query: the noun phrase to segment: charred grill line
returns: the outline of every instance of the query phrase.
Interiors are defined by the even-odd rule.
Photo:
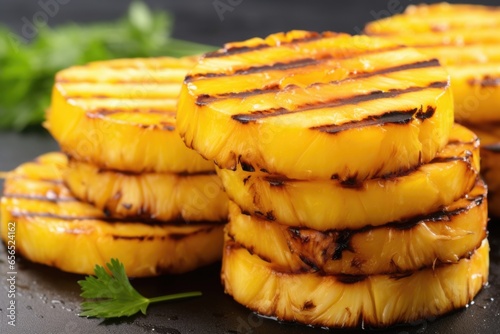
[[[176,219],[165,221],[144,217],[125,217],[121,218],[102,216],[74,216],[54,214],[50,213],[28,212],[14,212],[11,210],[10,212],[13,217],[20,218],[24,217],[31,218],[41,217],[42,218],[49,218],[65,220],[99,220],[108,223],[127,223],[144,224],[156,226],[163,226],[167,225],[178,226],[213,225],[222,225],[226,223],[226,221],[205,221],[187,222],[181,219]]]
[[[255,111],[250,114],[240,114],[232,115],[231,118],[243,124],[271,117],[275,117],[286,114],[290,114],[320,109],[337,107],[346,105],[350,105],[387,98],[393,98],[408,93],[418,92],[430,88],[442,88],[447,87],[449,83],[446,81],[441,82],[434,82],[424,86],[411,87],[404,89],[395,89],[388,91],[373,91],[366,94],[355,95],[343,98],[338,98],[330,101],[322,102],[311,105],[303,105],[294,110],[288,110],[284,108]],[[408,123],[419,110],[415,108],[408,111],[390,111],[381,115],[371,116],[363,120],[337,125],[324,125],[311,128],[312,129],[330,133],[334,133],[356,127],[356,123],[365,121],[369,123],[368,125],[390,123],[395,123],[404,124]]]
[[[289,64],[298,63],[288,68],[298,68],[306,66],[319,64],[329,60],[341,60],[350,59],[360,55],[354,48],[351,53],[346,50],[344,53],[336,54],[328,54],[324,53],[314,58],[305,58],[293,60],[288,63],[283,63],[279,62],[271,65],[266,65],[244,68],[239,69],[232,73],[218,72],[201,73],[192,75],[187,75],[184,82],[187,83],[199,78],[207,78],[222,77],[236,75],[256,73],[262,72],[268,70],[287,70],[286,65]],[[364,55],[373,54],[397,50],[403,47],[399,45],[384,48],[368,50],[360,54]],[[299,63],[305,61],[304,65]],[[275,64],[278,67],[274,68]]]
[[[56,79],[55,83],[60,84],[107,84],[119,85],[132,84],[136,84],[139,88],[145,84],[156,84],[160,85],[167,84],[179,84],[182,80],[142,80],[127,80],[105,81],[89,80],[88,78],[85,80],[75,80],[75,78],[66,78],[64,79]],[[185,67],[186,72],[190,70],[190,68]],[[99,76],[99,72],[94,75]]]
[[[347,250],[353,251],[350,245],[351,236],[351,232],[349,231],[342,231],[338,233],[335,242],[335,248],[331,259],[334,260],[340,260],[342,257],[344,251]]]
[[[390,67],[365,73],[354,74],[346,79],[330,82],[333,83],[340,83],[347,80],[369,78],[378,75],[383,75],[406,70],[434,67],[439,66],[439,61],[436,59],[429,60]],[[274,84],[267,87],[254,89],[242,92],[233,92],[222,94],[215,96],[208,95],[206,94],[198,96],[196,104],[201,106],[206,105],[218,100],[230,98],[240,98],[240,99],[256,95],[279,91],[280,87],[278,84]],[[328,58],[323,58],[322,60],[330,59]],[[388,50],[380,50],[384,52]],[[389,49],[390,52],[393,49]],[[316,62],[320,64],[320,61]],[[282,64],[281,62],[276,64]]]
[[[203,56],[206,58],[216,58],[225,56],[229,56],[263,49],[273,47],[273,45],[265,44],[260,44],[251,47],[247,46],[227,48],[207,53]],[[323,34],[314,33],[310,33],[303,37],[299,39],[295,39],[289,42],[281,42],[280,45],[286,45],[317,40],[327,36]],[[330,37],[334,36],[331,33],[329,36]]]
[[[344,284],[353,284],[364,281],[368,277],[365,275],[353,275],[339,274],[334,276],[337,281]]]
[[[172,110],[168,110],[148,109],[140,109],[136,108],[132,109],[111,109],[99,108],[101,109],[96,109],[87,111],[88,114],[98,114],[103,116],[110,115],[117,113],[125,113],[158,114],[165,115],[169,116],[174,117],[176,116],[176,111]]]
[[[223,77],[237,75],[245,75],[263,72],[266,71],[285,71],[290,69],[294,69],[318,64],[324,60],[322,59],[306,58],[302,58],[285,63],[283,62],[279,62],[269,65],[255,66],[251,66],[247,68],[242,68],[230,73],[221,72],[217,73],[208,73],[202,76],[212,78],[217,77]],[[188,76],[185,80],[186,82],[192,81],[193,77]],[[326,59],[330,59],[333,57],[327,57]]]

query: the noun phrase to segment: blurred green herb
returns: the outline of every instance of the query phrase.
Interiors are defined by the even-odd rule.
[[[129,8],[127,16],[114,22],[88,24],[84,25],[70,24],[59,26],[55,28],[43,27],[38,28],[38,33],[34,40],[26,44],[21,37],[16,35],[5,27],[0,27],[0,109],[0,128],[7,129],[21,130],[29,126],[37,126],[44,120],[44,113],[50,102],[50,96],[55,73],[60,70],[73,65],[84,64],[91,61],[117,58],[140,57],[169,56],[177,57],[202,53],[213,49],[213,47],[196,43],[171,38],[170,34],[174,21],[169,13],[160,11],[151,12],[147,6],[140,2],[133,2]]]
[[[127,316],[131,316],[139,312],[145,315],[149,304],[161,302],[201,296],[201,292],[187,292],[151,298],[147,298],[143,296],[133,288],[126,274],[124,266],[118,259],[111,259],[110,263],[105,264],[111,273],[110,275],[103,266],[95,265],[95,276],[88,276],[83,280],[77,281],[82,290],[81,296],[87,299],[81,305],[82,313],[81,311],[80,316],[104,318],[113,318]]]

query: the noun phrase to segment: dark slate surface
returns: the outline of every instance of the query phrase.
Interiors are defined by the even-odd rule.
[[[63,273],[51,268],[30,263],[18,258],[17,293],[17,327],[7,326],[7,283],[4,278],[7,271],[5,247],[0,247],[0,333],[66,333],[70,334],[87,333],[156,333],[171,334],[204,333],[208,334],[263,333],[324,333],[329,331],[290,324],[281,324],[274,321],[260,318],[235,302],[223,293],[219,278],[220,263],[185,275],[147,279],[137,279],[132,282],[144,295],[149,296],[188,290],[201,290],[204,295],[200,298],[151,306],[146,317],[140,316],[121,321],[105,321],[78,318],[79,288],[76,282],[81,276]],[[341,1],[314,0],[308,1],[222,0],[227,4],[232,3],[232,10],[226,11],[221,19],[214,7],[214,0],[164,1],[147,1],[152,7],[169,9],[176,14],[175,37],[217,45],[232,40],[237,40],[289,29],[334,30],[355,33],[367,22],[381,16],[386,16],[393,8],[398,9],[415,2],[410,0],[380,1]],[[433,321],[422,321],[407,327],[397,327],[378,332],[396,333],[491,334],[500,332],[500,289],[498,283],[500,276],[500,230],[490,221],[491,256],[492,260],[490,279],[491,284],[479,294],[474,305]],[[0,170],[7,170],[44,152],[55,149],[57,145],[44,131],[19,134],[7,132],[0,133]],[[49,24],[54,25],[68,21],[83,22],[115,18],[124,13],[130,1],[96,1],[58,0],[60,4],[57,14],[49,18]],[[0,22],[10,25],[18,34],[22,34],[23,17],[30,21],[41,8],[37,1],[0,0]],[[367,332],[359,330],[332,330],[331,333],[346,333]],[[500,5],[500,1],[483,1],[483,3]],[[51,0],[41,0],[45,3]]]

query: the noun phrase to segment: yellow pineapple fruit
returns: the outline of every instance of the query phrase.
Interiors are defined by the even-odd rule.
[[[367,227],[360,229],[318,231],[313,229],[293,227],[243,214],[235,203],[230,203],[230,222],[226,228],[230,238],[263,259],[272,263],[276,269],[284,270],[333,274],[366,275],[400,273],[417,270],[423,267],[435,266],[442,263],[455,263],[475,250],[486,236],[488,216],[486,199],[487,189],[482,181],[478,181],[474,189],[461,199],[437,211],[376,227]]]
[[[138,173],[123,172],[114,170],[104,170],[92,164],[70,159],[67,167],[63,173],[63,180],[75,197],[84,202],[92,203],[96,207],[116,217],[154,218],[162,221],[178,220],[191,223],[202,222],[226,222],[228,213],[227,204],[227,197],[222,188],[221,182],[213,170],[195,173],[156,173],[152,172]]]
[[[277,318],[281,320],[305,323],[315,326],[328,327],[355,327],[362,324],[375,327],[383,327],[399,323],[405,323],[428,317],[438,316],[467,305],[487,282],[489,265],[489,245],[485,238],[479,248],[452,264],[439,264],[400,274],[376,275],[329,275],[290,270],[283,271],[273,263],[259,257],[236,242],[226,239],[223,258],[222,279],[226,292],[233,296],[235,300],[260,314]]]
[[[261,218],[287,225],[308,227],[319,230],[340,229],[357,229],[368,225],[375,226],[383,225],[388,222],[402,220],[418,215],[424,215],[437,210],[462,197],[473,188],[479,173],[479,141],[474,133],[462,126],[455,125],[450,135],[448,144],[433,160],[410,171],[383,177],[370,179],[359,182],[343,182],[339,180],[301,180],[291,179],[281,175],[275,175],[259,172],[247,172],[238,167],[236,170],[218,169],[218,173],[230,198],[241,207],[243,211]]]
[[[500,36],[498,32],[500,25],[500,11],[495,7],[473,5],[441,4],[409,6],[404,13],[369,23],[365,28],[365,32],[370,35],[382,37],[390,41],[416,47],[420,51],[431,57],[437,57],[446,68],[450,75],[455,103],[455,114],[456,120],[463,123],[477,124],[500,120],[500,115],[497,111],[497,107],[500,103]]]
[[[188,173],[213,170],[213,164],[185,147],[176,130],[175,119],[178,97],[183,79],[188,71],[196,63],[196,58],[177,58],[124,59],[98,62],[83,66],[75,66],[59,72],[56,77],[50,109],[47,114],[45,125],[49,131],[59,143],[63,151],[76,160],[90,163],[100,168],[139,173],[146,172],[161,172]]]
[[[305,31],[273,34],[264,39],[256,38],[242,42],[228,43],[223,49],[203,56],[186,77],[179,99],[177,127],[186,144],[223,169],[241,168],[247,171],[260,171],[300,179],[321,179],[358,180],[400,172],[431,161],[446,144],[453,122],[453,109],[447,74],[435,59],[409,48],[381,39],[332,33],[319,34]]]
[[[9,222],[16,222],[16,249],[19,254],[34,262],[50,265],[65,271],[82,274],[92,274],[96,264],[103,265],[112,258],[118,258],[125,266],[128,276],[138,277],[145,276],[153,276],[165,273],[182,273],[216,261],[220,258],[223,238],[223,224],[178,224],[156,220],[142,221],[111,218],[98,209],[73,197],[62,182],[62,172],[67,166],[66,156],[60,153],[50,153],[42,156],[33,162],[23,164],[9,174],[5,181],[4,194],[1,200],[1,235],[4,240],[8,239],[7,230]]]

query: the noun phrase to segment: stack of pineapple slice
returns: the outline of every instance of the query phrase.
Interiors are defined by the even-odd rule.
[[[225,230],[222,278],[226,291],[242,304],[263,315],[319,326],[351,327],[361,324],[383,326],[442,314],[468,304],[487,281],[489,260],[486,233],[487,212],[486,187],[479,177],[479,141],[471,131],[453,123],[453,103],[447,75],[436,60],[417,51],[380,39],[342,34],[293,31],[231,44],[202,58],[186,77],[179,101],[177,127],[186,144],[214,162],[230,200],[230,220]]]
[[[450,74],[455,103],[456,121],[466,125],[480,136],[483,164],[483,176],[489,187],[490,214],[500,217],[500,115],[498,107],[500,103],[500,36],[498,32],[500,25],[500,13],[499,8],[475,5],[454,5],[442,3],[433,5],[421,5],[408,7],[405,13],[370,23],[365,28],[366,33],[415,47],[430,56],[438,58]]]
[[[24,256],[33,261],[53,266],[69,272],[91,274],[96,264],[103,265],[114,257],[123,262],[129,276],[151,276],[163,273],[181,273],[218,260],[222,256],[223,226],[227,219],[228,201],[212,164],[185,147],[176,130],[175,119],[177,99],[185,74],[195,64],[196,58],[154,58],[105,61],[70,68],[57,74],[50,110],[47,115],[46,127],[59,143],[63,153],[50,153],[19,167],[7,178],[2,203],[2,223],[4,228],[10,220],[17,223],[17,250]],[[8,229],[2,228],[4,239]]]

